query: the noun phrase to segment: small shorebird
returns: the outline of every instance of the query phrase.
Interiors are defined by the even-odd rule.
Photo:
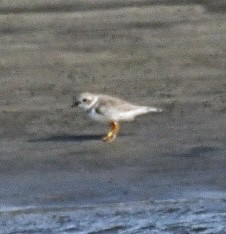
[[[105,137],[102,139],[107,142],[113,142],[115,139],[120,129],[120,125],[119,122],[124,121],[132,121],[137,116],[151,112],[161,112],[162,110],[158,108],[145,106],[140,106],[132,104],[121,99],[106,95],[100,94],[95,94],[86,92],[81,94],[73,99],[72,107],[78,106],[85,110],[86,114],[92,119],[96,121],[102,122],[106,122],[110,124],[110,129]]]

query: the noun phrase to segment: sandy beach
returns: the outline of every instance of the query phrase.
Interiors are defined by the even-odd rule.
[[[194,199],[220,199],[225,204],[226,192],[226,123],[226,97],[225,93],[226,83],[226,4],[222,1],[199,1],[112,1],[103,0],[87,1],[33,1],[28,4],[25,0],[17,1],[3,1],[0,5],[0,112],[0,200],[1,212],[16,207],[75,207],[148,201],[165,201],[172,199],[176,201]],[[154,106],[163,108],[165,112],[142,116],[134,122],[122,124],[121,134],[113,144],[107,144],[101,141],[101,137],[106,133],[108,126],[85,119],[82,110],[70,108],[73,96],[84,91],[109,94],[123,98],[136,104]],[[225,227],[213,233],[226,231]]]

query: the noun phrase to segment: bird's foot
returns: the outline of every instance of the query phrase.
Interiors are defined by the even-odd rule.
[[[104,140],[102,141],[109,142],[110,143],[114,141],[116,137],[116,134],[115,136],[111,130],[106,136],[102,138]]]
[[[115,122],[112,122],[110,125],[111,129],[107,134],[106,136],[102,138],[103,140],[103,141],[111,143],[112,142],[115,140],[120,128],[119,123]]]

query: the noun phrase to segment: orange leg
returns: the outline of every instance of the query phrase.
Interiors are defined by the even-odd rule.
[[[120,129],[120,126],[118,122],[111,122],[110,125],[110,129],[106,136],[103,138],[104,141],[109,142],[113,142],[115,139]]]

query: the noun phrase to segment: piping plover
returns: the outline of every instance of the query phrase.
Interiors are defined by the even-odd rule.
[[[110,129],[107,134],[103,139],[104,141],[109,142],[113,142],[115,139],[120,129],[119,122],[124,121],[132,121],[137,116],[151,112],[161,112],[162,110],[158,108],[145,106],[141,106],[135,105],[115,97],[110,96],[102,94],[95,94],[86,92],[81,94],[73,99],[72,107],[78,106],[85,110],[86,114],[92,119],[96,121],[102,122],[106,122],[110,124]]]

